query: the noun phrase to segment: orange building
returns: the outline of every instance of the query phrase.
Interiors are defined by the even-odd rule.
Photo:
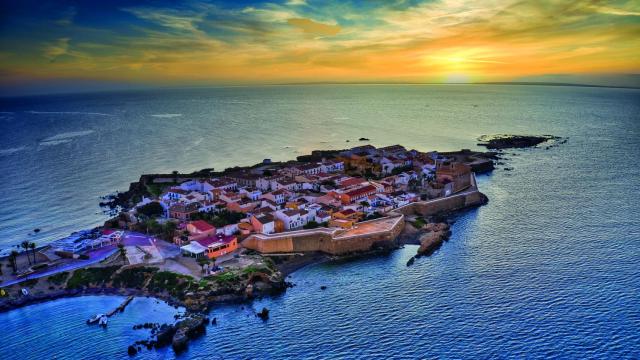
[[[340,194],[340,199],[343,204],[349,204],[354,203],[358,201],[366,201],[370,195],[374,195],[378,189],[372,185],[367,185],[362,187],[351,190]]]
[[[205,255],[210,258],[217,258],[224,255],[228,254],[236,250],[238,246],[238,242],[236,236],[226,236],[222,234],[215,235],[217,236],[208,237],[204,239],[196,240],[198,244],[206,248]]]

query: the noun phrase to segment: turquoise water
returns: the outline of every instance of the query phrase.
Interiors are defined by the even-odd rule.
[[[270,307],[272,316],[265,324],[253,316],[252,309],[226,305],[212,312],[219,321],[202,339],[195,341],[181,358],[260,359],[307,358],[640,358],[640,196],[640,90],[529,86],[344,86],[238,88],[93,95],[0,100],[0,111],[14,112],[3,116],[1,137],[3,149],[26,147],[0,157],[0,173],[6,186],[1,195],[4,206],[0,211],[3,242],[28,232],[34,223],[43,224],[42,240],[51,234],[94,224],[101,215],[84,215],[87,209],[97,210],[97,196],[121,187],[144,171],[186,170],[253,163],[263,158],[286,159],[314,148],[341,148],[363,135],[377,145],[400,143],[423,150],[473,148],[478,135],[489,133],[547,133],[570,138],[566,144],[550,149],[509,151],[507,164],[513,171],[496,170],[493,174],[479,177],[480,188],[491,199],[488,205],[458,216],[451,240],[430,258],[423,258],[407,269],[406,260],[416,252],[412,245],[386,256],[311,266],[294,273],[290,280],[298,285],[279,297],[254,302],[252,308]],[[92,349],[107,358],[126,358],[126,345],[132,341],[130,332],[109,329],[99,334],[69,316],[61,317],[54,314],[104,311],[104,300],[67,299],[0,314],[0,322],[12,336],[0,338],[0,344],[13,355],[28,346],[27,358],[49,358],[53,348],[60,358],[77,358],[74,352]],[[42,145],[47,136],[91,130],[59,144]],[[133,326],[146,310],[130,308],[118,319]],[[31,114],[33,110],[96,112],[115,116],[76,114]],[[175,355],[168,350],[159,353],[144,351],[140,358],[170,358]],[[16,202],[18,194],[28,195],[39,202]],[[172,310],[166,307],[162,315],[172,316]],[[183,114],[172,118],[151,115]]]

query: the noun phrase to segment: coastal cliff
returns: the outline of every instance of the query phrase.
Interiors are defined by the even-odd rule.
[[[199,280],[187,275],[178,274],[149,266],[113,266],[85,268],[28,281],[3,288],[7,295],[0,298],[0,312],[6,311],[34,303],[65,297],[88,295],[121,295],[150,296],[164,300],[171,304],[182,306],[193,312],[202,312],[207,310],[211,304],[227,302],[241,302],[265,295],[275,294],[284,291],[287,286],[283,275],[272,262],[266,261],[264,266],[254,266],[238,271],[225,271],[218,274],[206,276]],[[22,295],[22,289],[28,289],[28,295]]]

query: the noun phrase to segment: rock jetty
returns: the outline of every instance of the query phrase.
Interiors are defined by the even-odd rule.
[[[439,248],[444,241],[448,240],[451,235],[450,226],[446,223],[428,223],[424,228],[427,232],[420,237],[420,245],[417,251],[417,256],[425,256],[429,255]]]

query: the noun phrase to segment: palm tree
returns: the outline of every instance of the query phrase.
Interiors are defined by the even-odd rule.
[[[28,252],[30,243],[29,241],[23,241],[20,245],[21,247],[25,249],[25,253],[26,253],[28,260],[30,266],[31,264],[31,259]]]
[[[33,258],[33,262],[35,265],[36,261],[36,244],[32,242],[29,244],[29,248],[32,250]]]
[[[20,254],[16,251],[14,250],[12,251],[11,252],[9,258],[9,265],[12,267],[14,275],[17,271],[17,260],[16,262],[17,256]]]
[[[117,247],[118,245],[120,255],[123,259],[123,264],[126,264],[126,250],[123,244],[118,244]]]

